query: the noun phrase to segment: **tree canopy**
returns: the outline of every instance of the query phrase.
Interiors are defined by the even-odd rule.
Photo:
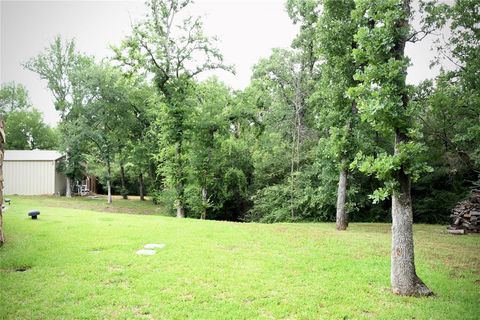
[[[251,81],[245,89],[235,91],[214,76],[202,81],[197,75],[217,69],[233,72],[233,67],[225,64],[215,37],[206,35],[201,18],[188,14],[192,0],[150,0],[145,18],[132,26],[131,33],[119,44],[113,45],[111,58],[100,60],[77,51],[75,41],[58,37],[39,54],[26,62],[25,68],[38,74],[47,85],[61,119],[56,129],[43,123],[41,113],[32,105],[25,87],[14,83],[3,84],[0,91],[0,112],[5,119],[6,149],[61,149],[67,156],[59,169],[68,177],[67,196],[74,180],[94,174],[112,202],[112,194],[148,196],[177,217],[259,222],[336,221],[337,230],[346,230],[349,221],[392,221],[391,281],[393,292],[404,295],[428,295],[432,293],[415,272],[412,222],[446,222],[451,209],[471,188],[480,185],[480,102],[479,3],[473,0],[458,0],[451,5],[422,0],[418,12],[412,12],[410,0],[287,0],[284,8],[299,31],[289,48],[275,48],[253,66]],[[407,43],[420,41],[442,27],[450,27],[450,37],[436,41],[435,49],[440,57],[433,64],[447,60],[456,67],[416,86],[406,83],[410,60],[405,51]]]

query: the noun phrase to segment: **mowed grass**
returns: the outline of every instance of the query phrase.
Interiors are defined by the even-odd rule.
[[[113,196],[113,202],[110,204],[107,203],[107,197],[103,195],[93,197],[82,197],[76,196],[72,198],[53,196],[6,196],[7,198],[11,198],[22,202],[27,201],[35,206],[68,208],[90,210],[95,211],[117,213],[128,213],[154,215],[165,215],[165,209],[161,206],[154,206],[151,201],[140,201],[138,196],[129,196],[129,200],[125,200],[120,196]]]
[[[444,226],[415,225],[417,272],[435,293],[436,297],[420,298],[395,296],[389,289],[390,224],[351,224],[347,232],[335,232],[333,224],[250,224],[186,219],[182,220],[156,215],[116,214],[83,210],[86,200],[30,197],[12,197],[12,204],[4,215],[7,243],[0,251],[0,319],[480,319],[480,237],[475,235],[453,236],[446,233]],[[148,243],[163,243],[167,245],[152,256],[139,256],[134,253]],[[143,213],[157,209],[149,203],[118,200],[116,206],[137,207]],[[41,215],[37,221],[28,218],[25,213],[32,208],[41,209]]]

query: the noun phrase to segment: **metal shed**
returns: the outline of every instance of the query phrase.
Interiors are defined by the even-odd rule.
[[[65,194],[66,184],[66,177],[62,174],[57,172],[57,163],[65,156],[57,151],[47,150],[5,150],[3,170],[4,178],[4,194],[10,195],[14,194],[23,195],[61,195]]]

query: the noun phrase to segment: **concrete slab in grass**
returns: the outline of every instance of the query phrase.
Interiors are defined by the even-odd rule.
[[[165,247],[165,244],[147,244],[143,247],[146,249],[154,249],[156,248],[161,249]]]
[[[156,251],[155,250],[151,250],[141,249],[137,251],[136,250],[136,254],[141,255],[152,255],[156,254]]]

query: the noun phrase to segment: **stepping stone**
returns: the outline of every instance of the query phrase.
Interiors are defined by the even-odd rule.
[[[146,249],[153,249],[157,248],[161,249],[165,247],[165,244],[147,244],[143,247]]]
[[[154,250],[150,250],[142,249],[137,251],[136,250],[136,254],[141,255],[152,255],[156,254],[156,251]]]

